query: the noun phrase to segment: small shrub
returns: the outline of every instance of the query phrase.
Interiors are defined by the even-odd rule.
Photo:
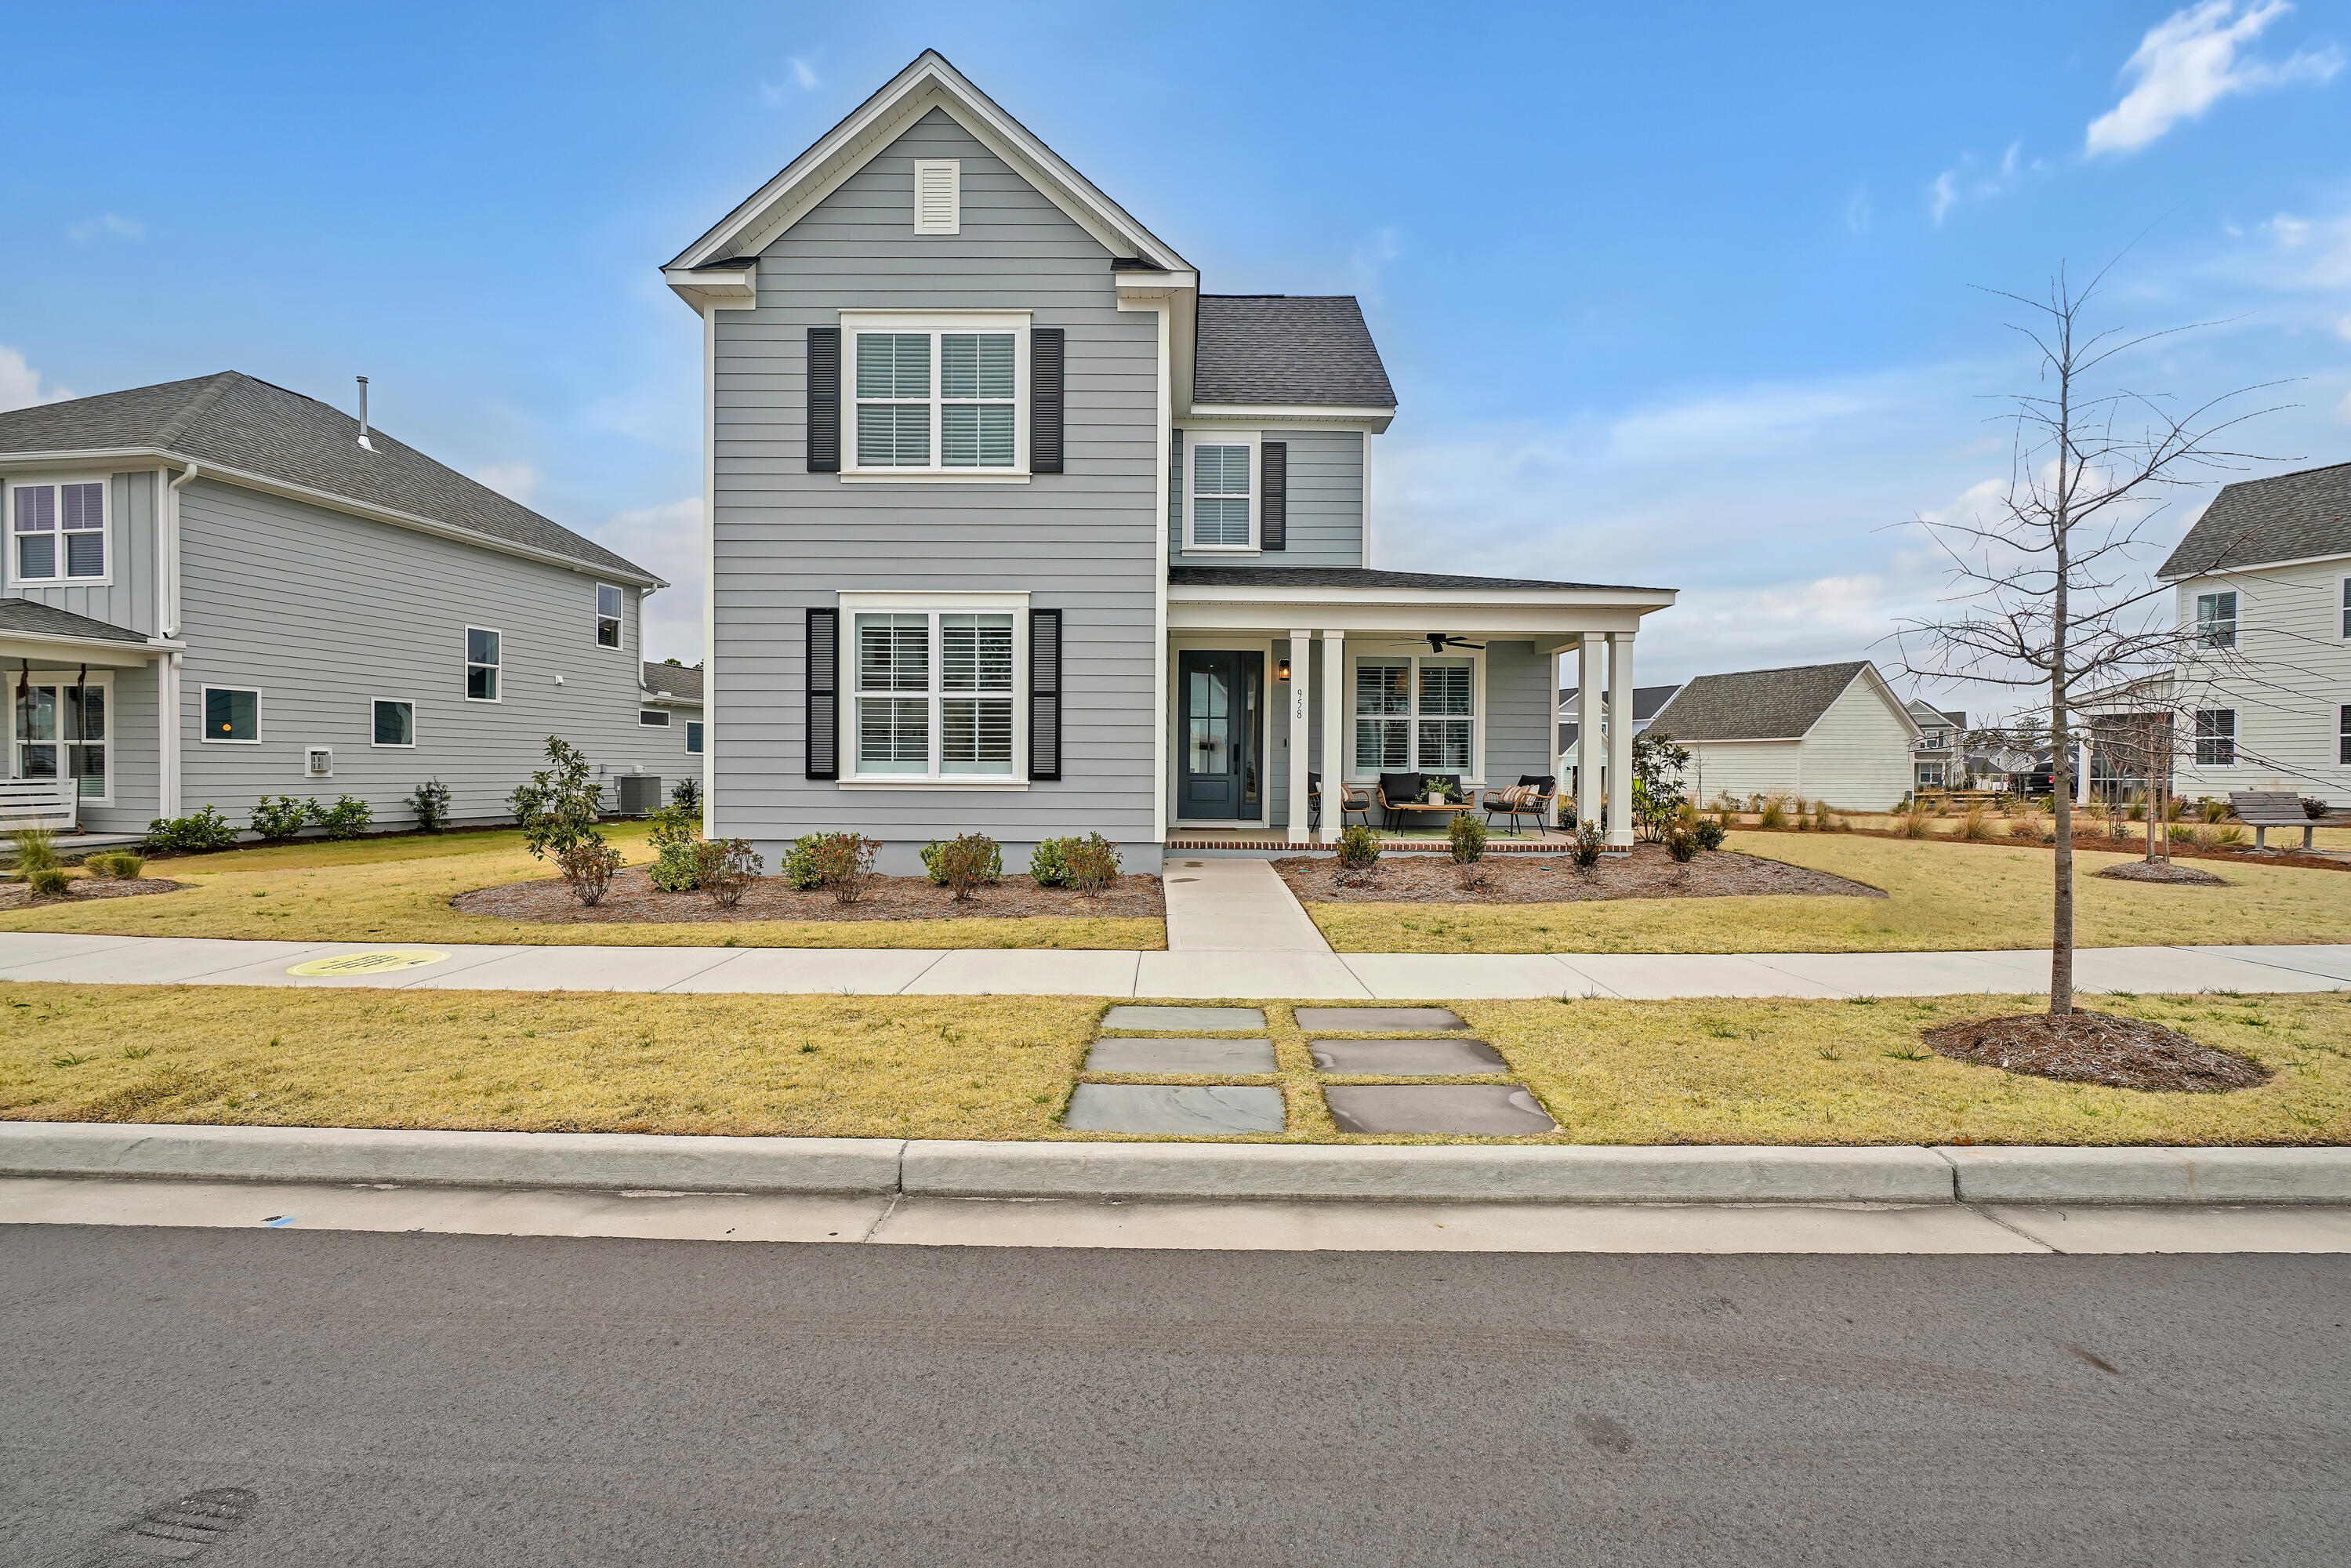
[[[555,853],[564,881],[569,884],[583,904],[591,907],[600,903],[623,862],[622,858],[599,833],[575,839]]]
[[[2325,800],[2309,797],[2301,797],[2299,803],[2307,819],[2316,821],[2325,817],[2329,808]],[[2210,817],[2210,821],[2220,821],[2220,817]]]
[[[686,806],[674,805],[654,812],[649,841],[657,855],[648,875],[657,890],[674,893],[691,891],[702,885],[697,851],[701,841],[699,813]]]
[[[932,841],[923,852],[923,860],[933,883],[950,888],[955,902],[969,902],[977,886],[997,884],[1001,879],[1001,847],[988,835],[967,832],[947,842]]]
[[[56,897],[64,895],[68,892],[70,878],[62,866],[51,865],[30,870],[25,874],[31,894],[40,897]]]
[[[1698,849],[1708,852],[1719,851],[1726,838],[1727,831],[1720,821],[1714,819],[1701,819],[1691,826],[1691,833]]]
[[[1596,868],[1605,843],[1604,832],[1594,820],[1585,819],[1574,829],[1571,852],[1575,866],[1588,873]]]
[[[1490,891],[1496,883],[1493,870],[1481,862],[1463,862],[1457,865],[1454,875],[1455,885],[1458,891],[1468,893],[1483,893]]]
[[[150,849],[185,852],[213,852],[230,848],[237,841],[238,832],[214,806],[207,805],[195,814],[175,819],[156,818],[151,821],[146,841]]]
[[[2226,802],[2209,797],[2199,797],[2196,803],[2203,821],[2209,824],[2216,824],[2225,821],[2229,815],[2229,808]]]
[[[2244,829],[2237,824],[2228,824],[2216,829],[2213,835],[2214,843],[2219,846],[2232,847],[2244,842]]]
[[[810,835],[800,842],[807,843],[817,885],[831,890],[839,904],[848,905],[858,902],[868,890],[874,873],[874,860],[880,846],[879,841],[851,831]]]
[[[1450,856],[1456,863],[1466,864],[1478,862],[1484,854],[1488,835],[1487,825],[1483,821],[1465,811],[1453,817],[1447,830]]]
[[[2143,821],[2147,820],[2147,805],[2144,793],[2135,793],[2128,803],[2127,811],[2127,820],[2131,821]]]
[[[2054,833],[2048,824],[2036,810],[2028,809],[2022,811],[2010,824],[2008,831],[2010,838],[2023,841],[2040,842],[2053,841]]]
[[[1814,801],[1812,809],[1811,824],[1813,831],[1824,832],[1834,831],[1837,824],[1832,817],[1825,800],[1822,799]]]
[[[1963,819],[1959,835],[1961,839],[1971,841],[1989,841],[1992,836],[1986,809],[1981,802],[1970,804]]]
[[[329,839],[350,840],[362,836],[372,825],[372,810],[368,802],[344,793],[331,809],[320,810],[311,802],[312,820],[321,826]]]
[[[674,782],[669,792],[673,805],[697,810],[701,802],[701,781],[693,778],[680,778]]]
[[[123,881],[138,879],[142,874],[145,863],[144,858],[131,852],[113,852],[87,857],[83,864],[94,875],[106,880]]]
[[[250,830],[266,841],[279,842],[292,840],[308,825],[319,809],[316,800],[298,800],[290,796],[277,797],[263,795],[249,813]]]
[[[431,834],[443,831],[450,819],[452,793],[448,787],[436,778],[426,781],[416,788],[406,800],[419,832]]]
[[[1063,855],[1068,868],[1068,884],[1085,896],[1096,896],[1116,883],[1122,873],[1122,856],[1116,845],[1094,831],[1082,840],[1069,840]]]
[[[549,737],[545,747],[549,767],[538,771],[509,796],[509,803],[523,831],[525,845],[539,860],[584,840],[603,841],[595,830],[601,805],[601,788],[592,779],[590,766],[580,752],[559,737]]]
[[[16,831],[12,835],[16,848],[15,866],[16,871],[29,878],[35,873],[58,866],[59,861],[54,848],[54,833],[48,829],[26,828]]]
[[[1693,829],[1677,821],[1668,826],[1665,833],[1664,843],[1671,858],[1677,863],[1687,864],[1694,859],[1698,850],[1698,835]]]
[[[1903,838],[1914,840],[1922,840],[1933,836],[1929,807],[1922,800],[1914,800],[1898,819],[1897,829]]]
[[[1766,831],[1782,831],[1789,827],[1789,814],[1784,801],[1775,795],[1765,800],[1761,808],[1761,827]]]
[[[750,840],[735,839],[696,841],[691,847],[696,881],[717,906],[730,909],[738,906],[745,894],[764,871],[764,859],[754,852]]]
[[[820,886],[820,873],[815,855],[815,843],[820,835],[810,834],[798,838],[787,851],[778,868],[778,873],[789,887],[797,891],[810,891]]]
[[[1367,871],[1376,865],[1382,852],[1378,835],[1366,825],[1358,823],[1343,827],[1337,844],[1337,862],[1343,869],[1350,871]]]

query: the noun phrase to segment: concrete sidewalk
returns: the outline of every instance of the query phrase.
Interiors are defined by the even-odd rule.
[[[1687,955],[1365,955],[1302,950],[832,949],[307,943],[0,932],[0,980],[412,988],[899,995],[1080,995],[1123,998],[1500,999],[1568,996],[1646,999],[1765,997],[1824,998],[2045,993],[2049,956],[2037,950],[1921,953]],[[2351,988],[2351,945],[2091,948],[2077,954],[2077,982],[2084,990],[2158,993],[2326,991]],[[408,953],[413,967],[305,975],[288,972],[325,959]]]

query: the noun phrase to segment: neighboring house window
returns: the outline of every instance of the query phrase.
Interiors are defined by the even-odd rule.
[[[597,609],[596,643],[601,647],[617,649],[622,647],[622,590],[611,585],[598,584],[597,589]]]
[[[2338,766],[2351,766],[2351,705],[2342,705],[2338,709]]]
[[[1418,769],[1468,774],[1476,768],[1475,661],[1467,657],[1364,657],[1357,662],[1355,683],[1356,747],[1355,765],[1358,774]]]
[[[2234,591],[2199,594],[2195,602],[2197,637],[2199,646],[2220,649],[2235,647],[2238,613],[2238,595]]]
[[[1222,444],[1196,439],[1190,450],[1191,518],[1190,549],[1249,549],[1253,543],[1251,475],[1251,447],[1246,444]]]
[[[2196,732],[2196,762],[2199,767],[2230,767],[2237,764],[2236,734],[2236,710],[2220,709],[2216,710],[2198,710],[2195,716]]]
[[[640,708],[639,722],[642,727],[668,727],[671,723],[671,715],[665,710]]]
[[[1025,375],[1024,332],[1011,327],[988,330],[863,329],[852,325],[851,373],[856,404],[853,471],[955,473],[960,471],[1015,472],[1019,468],[1019,393]]]
[[[689,720],[686,725],[686,752],[691,755],[701,755],[704,750],[704,721]]]
[[[109,686],[101,678],[80,682],[68,679],[32,683],[19,692],[14,704],[15,777],[21,779],[54,780],[70,777],[82,799],[98,804],[110,800],[107,721]]]
[[[854,618],[856,775],[1011,779],[1015,771],[1016,616],[1009,612],[908,612],[858,613]]]
[[[398,699],[374,699],[372,706],[371,745],[378,747],[412,747],[415,744],[413,702]]]
[[[256,690],[204,686],[202,690],[204,720],[203,741],[213,743],[258,744],[258,728],[259,694]]]
[[[108,572],[105,519],[106,484],[100,480],[12,486],[12,570],[18,582],[104,580]]]
[[[2340,633],[2346,640],[2351,640],[2351,577],[2346,577],[2341,584]]]
[[[500,700],[502,639],[497,630],[467,627],[466,632],[466,695],[469,700],[495,702]]]

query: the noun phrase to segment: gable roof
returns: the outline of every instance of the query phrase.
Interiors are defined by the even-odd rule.
[[[704,696],[705,673],[702,669],[647,661],[643,664],[640,687],[645,691],[681,701],[701,702]]]
[[[1194,404],[1313,405],[1395,410],[1395,396],[1356,298],[1347,296],[1203,295],[1197,300],[1197,331],[1192,398]]]
[[[1651,730],[1678,742],[1802,739],[1853,683],[1867,674],[1893,710],[1915,731],[1917,724],[1866,660],[1835,664],[1701,676],[1685,684],[1655,716]]]
[[[2167,579],[2273,563],[2351,554],[2351,462],[2224,486],[2156,574]]]
[[[1679,688],[1678,684],[1635,687],[1633,709],[1635,723],[1643,723],[1652,719],[1659,709]],[[1559,688],[1557,705],[1563,709],[1577,699],[1581,688]],[[1609,694],[1604,689],[1599,695],[1604,715],[1607,709]]]
[[[358,423],[351,413],[231,370],[212,375],[0,413],[0,462],[13,456],[108,453],[193,460],[222,478],[247,475],[346,500],[612,574],[639,585],[659,585],[661,579],[612,552],[371,426],[369,449],[358,445]]]
[[[665,266],[665,273],[730,265],[764,249],[816,204],[932,109],[943,110],[1109,249],[1113,258],[1138,258],[1164,270],[1190,270],[1189,264],[969,81],[934,48],[925,51]],[[672,277],[673,287],[691,287],[691,280]]]
[[[1965,710],[1939,710],[1921,697],[1913,697],[1905,706],[1911,716],[1924,727],[1929,724],[1962,728],[1966,727]]]

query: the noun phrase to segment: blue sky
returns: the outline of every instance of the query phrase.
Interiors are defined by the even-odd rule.
[[[383,427],[678,580],[649,611],[648,652],[697,658],[698,330],[655,268],[927,45],[947,57],[1202,268],[1210,290],[1361,295],[1404,404],[1374,455],[1375,564],[1667,584],[1686,593],[1643,637],[1640,679],[1874,653],[1895,616],[1934,599],[1941,572],[1907,518],[1962,508],[2007,469],[1988,396],[2030,384],[2001,307],[1970,285],[2033,289],[2058,266],[2114,258],[2107,319],[2129,328],[2225,320],[2132,362],[2132,383],[2186,396],[2292,378],[2254,441],[2278,469],[2351,458],[2351,8],[2320,4],[1978,4],[1719,8],[1703,22],[1669,8],[1467,8],[1435,27],[1429,7],[761,6],[733,11],[572,6],[229,7],[190,27],[177,8],[114,7],[102,31],[68,7],[16,6],[0,121],[0,407],[235,368],[340,403],[367,372]],[[2158,520],[2176,538],[2201,498]]]

